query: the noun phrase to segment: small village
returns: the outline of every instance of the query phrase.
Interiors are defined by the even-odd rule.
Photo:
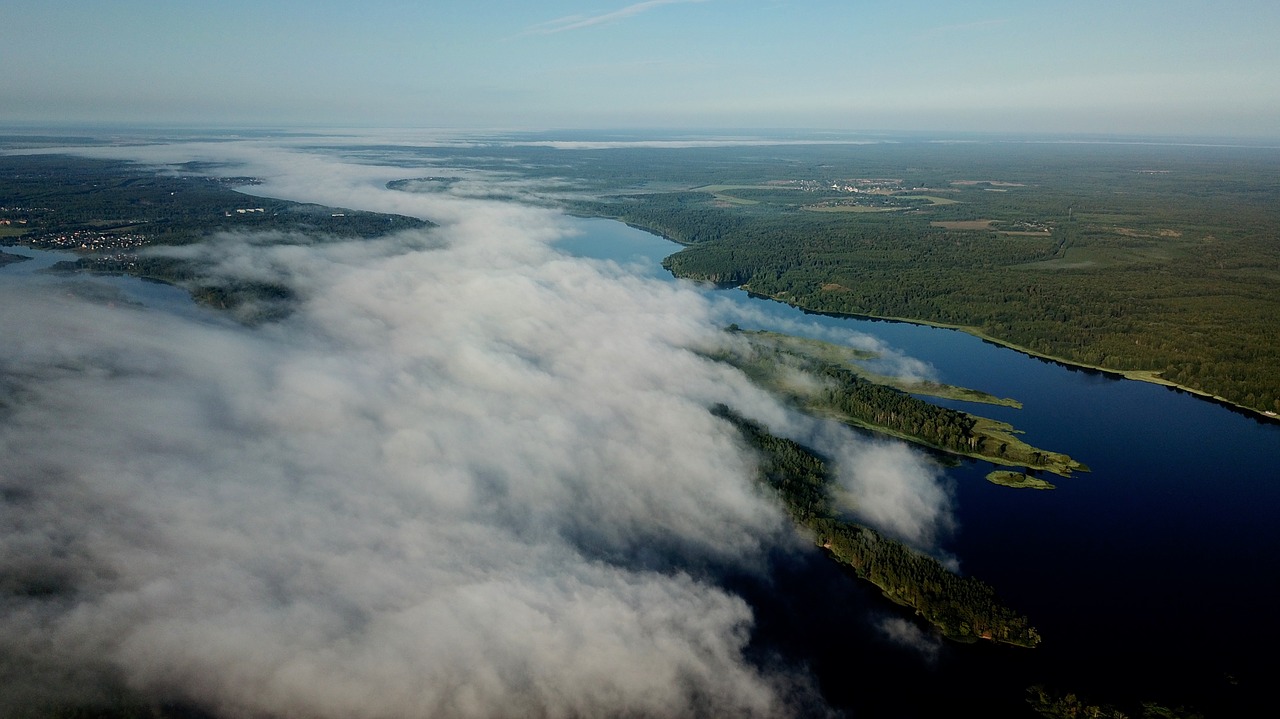
[[[827,189],[848,193],[888,194],[905,190],[902,179],[882,178],[855,178],[849,179],[836,180],[828,184]],[[925,188],[912,188],[916,190]]]
[[[76,230],[48,234],[32,237],[23,243],[37,249],[73,251],[97,253],[141,248],[151,243],[150,237],[136,233],[116,233],[87,230]]]

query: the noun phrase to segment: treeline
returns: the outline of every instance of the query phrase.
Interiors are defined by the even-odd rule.
[[[892,429],[902,433],[918,437],[931,445],[963,453],[975,451],[979,446],[979,439],[973,431],[977,421],[969,414],[932,404],[899,390],[867,381],[848,369],[829,365],[819,368],[817,377],[828,382],[822,393],[822,403],[852,417],[861,419],[871,424]]]
[[[1274,283],[1261,278],[1229,283],[1170,268],[1138,267],[1101,271],[1066,269],[1051,271],[966,267],[932,260],[923,252],[917,264],[904,263],[900,268],[876,267],[874,261],[834,267],[819,259],[812,266],[746,269],[754,258],[736,248],[731,257],[693,250],[671,257],[667,265],[678,275],[699,278],[733,278],[750,290],[814,311],[912,319],[977,328],[982,333],[1043,355],[1119,371],[1140,370],[1156,372],[1168,380],[1259,410],[1280,411],[1280,297],[1274,294]]]
[[[810,525],[820,544],[837,560],[880,588],[889,599],[917,610],[923,618],[935,626],[945,635],[954,639],[983,639],[1029,647],[1038,645],[1042,639],[1027,618],[1001,603],[990,586],[972,577],[961,577],[950,572],[935,559],[916,553],[904,545],[885,538],[870,529],[827,517]]]
[[[626,197],[618,198],[611,202],[577,202],[570,207],[581,214],[612,217],[653,232],[673,241],[687,245],[726,239],[751,230],[752,220],[705,204],[712,196],[703,192],[679,192],[643,196],[643,199]]]
[[[985,639],[1032,648],[1040,642],[1040,636],[1026,617],[1001,604],[992,588],[976,578],[959,576],[946,569],[941,563],[871,529],[838,518],[833,510],[829,494],[830,476],[823,459],[804,446],[769,433],[768,429],[722,405],[712,411],[738,428],[747,444],[760,453],[758,479],[776,493],[794,522],[812,532],[815,542],[837,561],[879,588],[888,599],[912,609],[947,636],[960,641]]]

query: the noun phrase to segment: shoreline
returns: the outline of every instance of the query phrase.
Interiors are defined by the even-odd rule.
[[[752,291],[748,283],[723,285],[714,283],[719,289],[740,289],[755,297],[783,303],[809,314],[832,317],[894,322],[961,331],[989,343],[1065,367],[1092,371],[1117,379],[1125,379],[1150,383],[1186,393],[1217,404],[1259,422],[1280,424],[1280,415],[1238,404],[1218,395],[1179,384],[1160,377],[1152,370],[1118,370],[1071,360],[1042,353],[990,335],[975,327],[943,323],[913,318],[881,316],[861,313],[849,313],[813,310],[791,300]],[[679,241],[656,229],[624,220],[619,216],[597,215],[573,215],[595,217],[617,221],[629,227],[646,232],[683,248],[692,246],[697,243]]]
[[[892,322],[960,331],[992,344],[1002,347],[1042,360],[1070,368],[1087,370],[1114,378],[1145,382],[1158,385],[1189,394],[1220,405],[1261,422],[1280,423],[1280,415],[1268,414],[1264,411],[1237,404],[1226,398],[1164,379],[1152,370],[1118,370],[1085,363],[1045,354],[990,335],[975,327],[943,323],[920,319],[813,310],[790,300],[752,291],[746,283],[735,287],[754,297],[782,303],[796,308],[808,314],[832,317]]]
[[[823,416],[849,426],[898,439],[923,449],[949,456],[984,461],[999,467],[1021,468],[1027,471],[1040,471],[1070,479],[1074,472],[1089,472],[1093,471],[1087,465],[1060,453],[1028,446],[1031,449],[1053,455],[1065,457],[1070,462],[1065,469],[1056,469],[1045,466],[1037,466],[1008,458],[958,450],[935,444],[921,437],[888,427],[834,413],[826,413],[810,408],[805,409],[817,416]],[[1012,426],[965,412],[969,416],[982,422],[1008,426],[1010,430],[1014,430]]]

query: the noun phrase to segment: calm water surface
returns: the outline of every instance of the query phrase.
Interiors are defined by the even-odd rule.
[[[813,337],[869,335],[933,367],[938,380],[1021,400],[1023,409],[943,402],[1016,425],[1030,444],[1070,454],[1093,470],[1070,479],[1050,478],[1059,488],[1053,491],[1016,490],[987,483],[988,462],[968,461],[946,472],[955,494],[960,527],[946,547],[960,559],[963,570],[991,582],[1010,604],[1031,616],[1046,640],[1035,650],[948,644],[934,663],[878,647],[875,661],[862,660],[879,641],[875,635],[848,625],[847,606],[878,604],[867,592],[842,589],[822,567],[803,563],[778,570],[791,578],[786,587],[822,587],[806,596],[781,597],[757,586],[744,591],[755,605],[765,640],[808,658],[830,699],[856,712],[918,716],[966,705],[996,714],[1024,712],[1020,691],[1036,682],[1114,702],[1145,700],[1191,704],[1215,716],[1247,715],[1268,697],[1278,664],[1272,656],[1280,631],[1273,605],[1280,597],[1280,425],[1157,385],[1125,380],[1032,358],[957,331],[890,322],[814,315],[737,290],[707,290],[717,300],[760,318],[743,326],[792,330],[799,321]],[[644,275],[669,278],[659,261],[679,246],[614,221],[578,220],[581,234],[559,244],[568,253],[617,261]],[[839,598],[845,606],[832,612],[831,601]]]

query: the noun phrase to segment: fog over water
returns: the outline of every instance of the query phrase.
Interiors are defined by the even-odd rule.
[[[804,546],[776,505],[750,482],[753,461],[732,428],[707,411],[721,401],[829,454],[860,517],[929,550],[952,531],[951,499],[938,470],[912,451],[797,416],[700,351],[722,342],[725,319],[712,301],[688,286],[641,277],[614,263],[572,258],[554,248],[571,224],[554,211],[451,194],[385,190],[387,180],[415,176],[413,168],[344,163],[333,155],[247,142],[98,149],[87,152],[163,164],[194,159],[238,163],[229,173],[262,176],[265,195],[430,218],[440,226],[375,240],[342,242],[290,235],[228,235],[176,253],[208,255],[222,276],[284,282],[302,298],[284,321],[249,328],[222,317],[93,302],[53,277],[0,275],[0,687],[0,707],[10,712],[76,696],[92,701],[122,690],[151,701],[187,703],[217,715],[332,717],[598,715],[785,715],[814,702],[803,667],[761,668],[743,655],[754,621],[748,604],[716,583],[719,571],[765,572],[770,548]],[[909,625],[894,619],[882,631],[927,655],[937,649]]]

